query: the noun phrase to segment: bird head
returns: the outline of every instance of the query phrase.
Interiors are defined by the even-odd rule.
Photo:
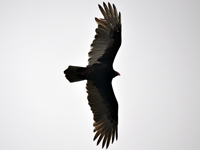
[[[114,76],[113,74],[114,77],[113,78],[117,76],[120,76],[120,73],[116,71],[114,71]]]

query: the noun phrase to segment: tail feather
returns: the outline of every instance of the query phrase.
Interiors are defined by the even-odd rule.
[[[65,76],[69,81],[70,82],[75,82],[83,80],[85,80],[84,73],[84,72],[86,68],[82,67],[74,66],[69,66],[64,72]]]

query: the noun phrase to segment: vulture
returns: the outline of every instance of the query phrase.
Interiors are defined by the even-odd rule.
[[[97,146],[102,140],[102,149],[106,145],[107,149],[111,141],[117,140],[118,136],[118,103],[115,96],[111,83],[113,78],[121,74],[113,69],[113,63],[116,55],[120,47],[121,43],[121,15],[117,10],[114,4],[112,6],[109,2],[107,6],[104,2],[103,7],[98,5],[100,10],[103,15],[103,18],[95,18],[96,23],[97,21],[98,26],[96,29],[96,34],[94,39],[91,45],[91,49],[89,53],[88,65],[85,67],[73,66],[69,66],[64,72],[65,76],[69,82],[75,82],[85,80],[87,80],[86,87],[88,95],[88,102],[91,108],[93,114],[94,124],[93,123],[95,135],[93,140],[97,139]]]

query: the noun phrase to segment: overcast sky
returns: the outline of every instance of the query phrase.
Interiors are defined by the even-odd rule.
[[[103,17],[97,6],[103,2],[99,0],[76,0],[72,1],[66,0],[7,0],[1,1],[0,8],[0,91],[0,150],[101,150],[101,145],[97,146],[93,139],[93,116],[87,101],[86,82],[69,83],[65,78],[63,72],[69,65],[86,66],[91,44],[95,34],[96,23],[93,17]],[[109,146],[109,150],[200,150],[200,144],[200,61],[200,1],[196,0],[120,0],[112,0],[122,15],[122,44],[114,63],[114,69],[120,73],[113,81],[113,88],[119,104],[119,115],[118,140]]]

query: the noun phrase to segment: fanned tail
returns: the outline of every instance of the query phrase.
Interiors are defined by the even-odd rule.
[[[75,82],[79,81],[84,80],[86,79],[84,73],[84,72],[86,68],[85,67],[73,66],[69,66],[64,72],[65,76],[69,81],[70,82]]]

